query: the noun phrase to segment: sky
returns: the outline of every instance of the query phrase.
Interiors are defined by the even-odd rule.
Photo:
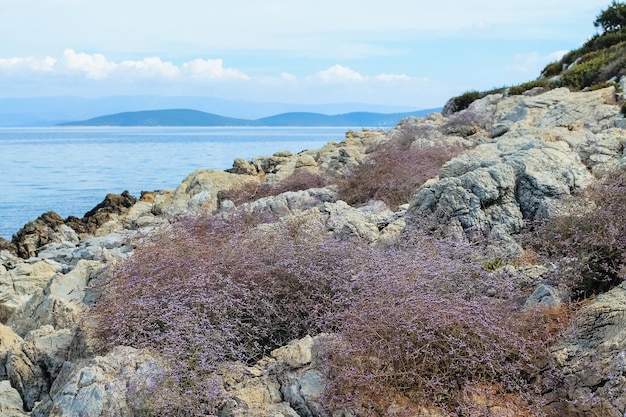
[[[448,98],[463,92],[512,85],[537,78],[542,68],[583,43],[597,31],[592,22],[601,10],[608,6],[609,0],[476,0],[469,2],[446,0],[222,0],[0,0],[0,98],[51,96],[103,97],[121,95],[205,96],[262,102],[282,102],[302,104],[365,103],[422,109],[442,106]]]

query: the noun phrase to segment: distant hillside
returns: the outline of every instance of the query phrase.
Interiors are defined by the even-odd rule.
[[[355,112],[337,115],[326,115],[318,113],[302,112],[290,112],[254,120],[231,118],[195,110],[183,109],[170,109],[166,110],[158,110],[131,112],[126,112],[102,116],[82,121],[61,123],[56,126],[270,126],[274,127],[285,126],[296,126],[309,127],[318,126],[375,127],[393,127],[401,120],[410,116],[421,117],[441,109],[428,109],[412,112],[386,114],[367,112]]]
[[[58,126],[243,126],[250,125],[251,121],[240,119],[226,117],[195,110],[183,109],[172,109],[168,110],[156,110],[148,111],[126,112],[102,116],[83,121],[69,122],[58,124]]]

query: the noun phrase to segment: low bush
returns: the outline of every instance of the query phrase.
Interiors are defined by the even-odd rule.
[[[563,65],[562,61],[558,61],[549,64],[545,66],[541,73],[543,77],[552,77],[561,73],[563,69]]]
[[[368,156],[364,162],[353,170],[351,174],[337,181],[339,198],[352,205],[363,204],[373,199],[384,201],[387,205],[394,209],[403,204],[408,203],[415,192],[428,179],[436,177],[442,165],[459,153],[460,149],[439,146],[427,147],[411,147],[407,141],[402,142],[392,140],[382,145]]]
[[[508,90],[509,95],[520,95],[529,90],[536,87],[541,87],[547,89],[553,88],[551,84],[547,79],[540,79],[520,84],[520,85],[510,87]]]
[[[463,110],[469,107],[470,104],[485,96],[481,92],[475,91],[469,91],[453,98],[451,103],[450,112],[453,113]]]
[[[556,333],[532,334],[528,331],[546,317],[541,311],[522,315],[513,299],[514,292],[506,281],[499,281],[470,260],[474,257],[470,247],[436,241],[431,237],[421,236],[413,240],[414,250],[393,253],[393,265],[378,258],[369,264],[374,267],[369,274],[355,277],[358,298],[342,314],[339,336],[327,349],[327,373],[329,385],[325,398],[327,406],[332,409],[342,408],[358,416],[390,415],[389,409],[397,408],[399,396],[414,407],[403,407],[393,415],[416,416],[420,408],[437,407],[446,411],[445,415],[489,415],[487,410],[469,400],[466,394],[476,386],[491,387],[493,396],[503,398],[512,393],[519,397],[530,415],[541,414],[529,379],[538,371],[538,360],[547,352],[546,347]],[[496,292],[500,297],[487,297],[488,289]]]
[[[204,215],[185,219],[138,245],[132,257],[109,268],[97,304],[87,312],[82,329],[102,353],[120,344],[155,351],[169,364],[154,379],[159,383],[135,395],[152,397],[152,416],[200,416],[217,414],[226,396],[218,376],[219,365],[230,360],[251,363],[291,340],[323,332],[335,332],[338,341],[327,346],[326,376],[329,382],[324,401],[329,410],[340,406],[358,415],[382,415],[394,392],[416,406],[436,406],[460,415],[472,406],[464,395],[475,386],[486,386],[497,395],[513,394],[532,402],[530,381],[536,370],[534,363],[547,342],[543,334],[533,333],[534,322],[518,312],[520,295],[503,274],[489,276],[475,247],[441,240],[410,230],[384,248],[375,248],[355,240],[337,240],[328,233],[321,213],[313,211],[285,220],[243,213],[223,218]]]
[[[244,203],[251,202],[261,198],[273,196],[289,191],[297,191],[315,188],[323,187],[328,184],[324,177],[318,174],[302,170],[298,170],[288,177],[275,184],[261,183],[256,183],[250,182],[241,187],[229,190],[220,194],[220,199],[223,200],[227,199],[232,201],[237,205]]]
[[[350,285],[350,271],[366,263],[357,245],[327,238],[327,234],[315,230],[316,222],[280,223],[250,215],[240,215],[226,220],[205,216],[183,220],[172,229],[154,236],[150,241],[139,246],[131,258],[110,269],[100,300],[89,312],[87,323],[95,323],[85,331],[98,341],[103,352],[119,344],[154,350],[168,360],[172,371],[164,375],[163,380],[167,398],[179,398],[178,403],[171,401],[155,411],[155,415],[191,416],[215,413],[221,401],[220,388],[211,381],[219,362],[237,360],[249,363],[259,359],[269,351],[291,340],[337,328],[332,320],[334,311],[343,311]]]
[[[481,129],[490,129],[492,121],[492,115],[485,112],[477,111],[471,108],[469,108],[453,114],[448,117],[441,129],[448,135],[456,135],[464,137],[470,136],[476,133]]]
[[[573,206],[568,214],[548,220],[537,226],[529,237],[527,244],[540,254],[559,265],[556,278],[560,284],[572,290],[572,294],[575,299],[584,298],[607,290],[623,281],[626,276],[626,218],[623,211],[626,206],[626,171],[620,169],[610,174],[587,190],[587,196],[593,208],[589,210]]]

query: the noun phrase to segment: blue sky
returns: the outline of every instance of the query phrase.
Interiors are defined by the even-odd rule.
[[[515,2],[499,0],[452,1],[392,0],[227,0],[0,0],[0,97],[68,96],[99,97],[125,95],[207,96],[245,100],[307,104],[354,102],[400,106],[416,109],[439,107],[451,96],[472,89],[488,89],[535,79],[546,64],[560,58],[564,52],[579,46],[596,32],[592,23],[598,13],[609,4],[609,0],[528,0]]]

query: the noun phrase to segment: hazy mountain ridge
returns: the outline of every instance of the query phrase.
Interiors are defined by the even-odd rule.
[[[68,97],[44,97],[0,98],[0,126],[11,127],[49,126],[61,123],[88,119],[118,113],[144,111],[148,109],[193,109],[209,113],[219,114],[228,117],[254,120],[287,112],[307,112],[327,114],[343,114],[353,112],[395,113],[412,111],[416,109],[406,106],[394,106],[359,103],[300,104],[276,102],[257,102],[209,97],[191,96],[187,97],[169,96],[115,96],[98,98]]]
[[[285,126],[351,126],[374,127],[393,127],[401,120],[409,116],[422,117],[437,109],[430,109],[411,112],[385,114],[369,112],[353,112],[344,114],[330,115],[308,112],[290,112],[253,120],[227,117],[211,113],[188,109],[168,109],[166,110],[156,110],[132,112],[125,112],[102,116],[86,120],[58,124],[62,126],[270,126],[274,127]]]

